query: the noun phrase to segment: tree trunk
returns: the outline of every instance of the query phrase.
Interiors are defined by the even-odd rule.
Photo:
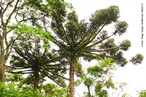
[[[69,81],[70,79],[69,89],[70,97],[74,97],[74,77],[75,63],[74,64],[75,59],[73,57],[70,61],[70,77]]]
[[[88,91],[88,97],[91,97],[90,88],[91,87],[87,85]]]
[[[5,70],[5,62],[6,62],[5,58],[5,54],[4,51],[5,53],[4,46],[4,38],[1,38],[0,43],[0,82],[4,82],[4,78]]]
[[[0,65],[0,82],[4,82],[4,80],[5,68],[4,66]]]
[[[35,76],[34,81],[34,90],[37,90],[38,88],[39,79],[39,75],[38,72],[35,72],[34,78]]]

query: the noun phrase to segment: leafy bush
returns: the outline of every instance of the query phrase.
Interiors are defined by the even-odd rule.
[[[57,85],[49,83],[50,84],[42,85],[40,88],[40,90],[33,90],[33,87],[32,86],[18,87],[18,84],[14,83],[7,84],[1,83],[0,84],[0,97],[67,97],[67,89],[65,88],[59,88]],[[43,91],[45,92],[42,92]]]

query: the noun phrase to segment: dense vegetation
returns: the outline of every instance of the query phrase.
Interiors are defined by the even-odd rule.
[[[75,85],[78,85],[83,82],[87,87],[88,91],[84,96],[90,97],[95,96],[104,97],[108,97],[108,88],[115,88],[111,76],[108,76],[108,73],[113,69],[115,64],[121,66],[125,66],[128,62],[132,62],[134,64],[139,64],[143,61],[143,57],[140,53],[130,59],[132,60],[127,60],[124,56],[123,52],[128,51],[129,47],[131,46],[131,42],[128,40],[124,40],[118,44],[115,43],[114,35],[118,35],[120,36],[125,33],[128,27],[128,23],[124,21],[119,21],[120,12],[118,6],[113,5],[103,9],[97,10],[92,14],[89,20],[79,20],[78,17],[71,4],[67,3],[63,0],[1,0],[0,3],[0,45],[0,79],[1,83],[0,92],[0,97],[15,97],[17,94],[17,97],[36,97],[75,97]],[[84,65],[79,59],[81,58],[85,61],[97,60],[98,62],[95,66],[87,68],[87,75],[83,69]],[[105,30],[104,28],[110,24],[114,25],[115,29],[111,32]],[[95,93],[91,95],[90,89],[93,84]],[[47,79],[48,82],[45,86],[43,83]],[[69,74],[69,77],[65,76],[65,74]],[[76,81],[75,77],[80,78]],[[23,76],[28,76],[25,78],[21,77]],[[68,82],[69,80],[69,84],[65,84]],[[7,60],[10,59],[10,62]],[[10,75],[10,77],[6,76]]]

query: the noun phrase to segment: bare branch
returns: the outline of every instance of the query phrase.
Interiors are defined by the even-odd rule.
[[[14,0],[13,0],[9,2],[8,2],[3,12],[2,13],[4,14],[8,7],[8,6],[14,2]]]
[[[20,33],[16,38],[9,43],[10,44],[6,46],[8,47],[4,50],[6,51],[5,58],[9,58],[8,57],[10,54],[12,50],[13,46],[15,42],[21,35]]]
[[[0,0],[0,16],[2,13],[3,8],[2,5],[2,0]]]
[[[6,21],[6,25],[7,25],[12,16],[16,10],[17,7],[20,0],[17,0],[15,5],[13,9],[8,18]]]
[[[3,6],[2,1],[0,1],[0,15],[1,23],[0,27],[1,29],[4,24],[3,18],[3,14],[2,11],[3,9],[2,4]]]

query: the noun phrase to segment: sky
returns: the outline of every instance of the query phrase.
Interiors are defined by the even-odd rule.
[[[146,57],[146,33],[146,19],[144,18],[146,14],[146,2],[144,2],[144,0],[102,0],[65,0],[68,2],[72,3],[79,17],[79,19],[89,19],[92,13],[99,9],[106,8],[112,5],[116,5],[119,7],[120,11],[120,16],[119,20],[122,21],[126,21],[128,24],[129,25],[126,33],[120,37],[118,36],[116,37],[116,41],[119,42],[122,40],[127,39],[131,41],[132,45],[129,50],[125,54],[126,58],[129,59],[138,53],[143,54],[144,57]],[[127,88],[126,92],[130,94],[133,97],[139,97],[135,94],[138,93],[135,91],[138,91],[146,89],[146,58],[143,61],[143,63],[139,65],[134,65],[130,63],[129,63],[124,67],[118,67],[117,71],[115,71],[115,75],[114,80],[118,82],[125,82],[127,83],[126,90]],[[76,90],[76,92],[80,95],[81,95],[79,91],[84,89],[83,85]],[[142,24],[141,26],[142,21],[141,20],[143,19],[143,32],[141,31],[142,29]],[[141,11],[142,3],[143,5],[143,13]],[[144,36],[143,37],[142,39],[142,32]],[[118,97],[116,96],[111,96],[114,97]],[[142,15],[142,13],[143,14],[143,18]],[[112,28],[113,27],[109,28],[112,29]],[[142,42],[143,40],[143,44]]]

